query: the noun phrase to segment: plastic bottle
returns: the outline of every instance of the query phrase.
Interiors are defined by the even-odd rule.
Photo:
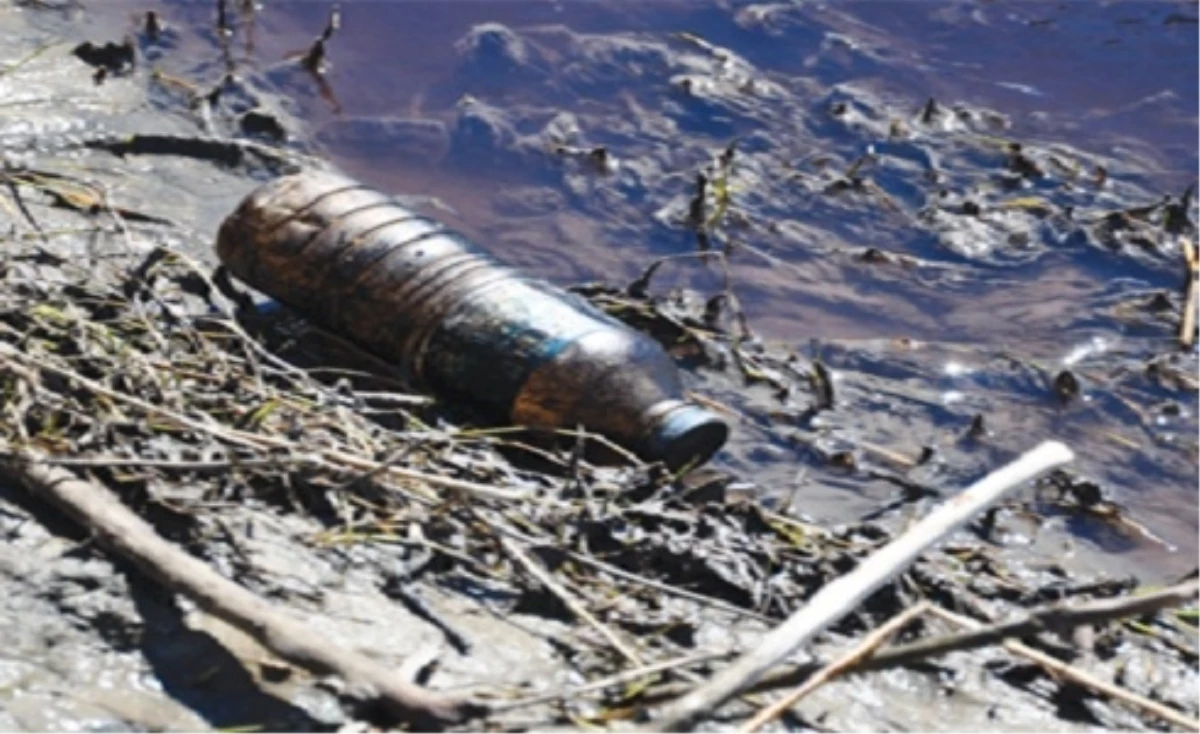
[[[308,171],[277,178],[251,193],[220,228],[216,252],[230,273],[245,283],[399,367],[416,384],[443,398],[465,401],[486,414],[530,427],[573,428],[579,425],[613,440],[649,460],[660,460],[673,470],[707,461],[726,441],[729,427],[714,413],[685,401],[677,367],[656,341],[608,316],[580,298],[508,268],[458,234],[354,180],[328,172]]]

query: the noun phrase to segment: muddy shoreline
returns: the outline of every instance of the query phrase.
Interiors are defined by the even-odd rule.
[[[1176,481],[1195,470],[1196,352],[1174,349],[1179,293],[1120,282],[1104,294],[1096,323],[1128,323],[1122,351],[1096,349],[1063,366],[1035,348],[953,340],[817,338],[806,351],[777,340],[746,338],[737,305],[714,274],[673,282],[672,260],[642,279],[651,259],[622,257],[612,276],[573,289],[675,349],[691,388],[737,418],[737,434],[718,462],[674,481],[652,467],[573,463],[571,446],[539,436],[490,432],[457,407],[433,404],[351,361],[344,348],[287,313],[248,313],[206,285],[216,225],[257,182],[294,165],[328,165],[295,102],[280,94],[282,65],[222,83],[218,60],[173,86],[142,62],[102,78],[74,52],[82,42],[119,44],[129,24],[35,1],[0,8],[0,138],[5,154],[3,361],[6,452],[28,452],[108,487],[165,536],[231,579],[301,618],[315,636],[364,652],[431,688],[502,703],[593,681],[638,665],[528,570],[533,558],[646,663],[752,646],[761,634],[936,503],[1053,431],[1071,444],[1109,445],[1023,492],[925,558],[793,661],[827,660],[920,599],[981,619],[1003,619],[1053,601],[1117,598],[1184,578],[1196,564],[1186,551],[1164,552],[1163,535],[1185,539],[1196,518],[1180,516],[1178,496],[1129,512],[1130,489],[1150,463]],[[0,488],[4,583],[0,715],[12,730],[348,730],[404,726],[337,682],[284,664],[252,640],[146,578],[12,482]],[[1079,251],[1109,247],[1128,270],[1153,281],[1177,270],[1180,239],[1194,236],[1195,200],[1179,197],[1148,209],[1137,163],[1038,145],[996,149],[990,113],[946,103],[903,122],[912,134],[898,140],[870,92],[840,89],[843,111],[813,122],[816,139],[846,126],[891,140],[891,162],[835,158],[792,179],[817,214],[860,222],[808,257],[812,308],[856,289],[846,272],[911,291],[921,280],[968,289],[979,264],[957,246],[982,230],[1039,233],[1028,249],[997,250],[983,259],[993,269],[1047,246],[1038,238],[1070,232]],[[993,647],[831,682],[806,699],[783,724],[798,730],[1159,730],[1164,724]],[[773,179],[776,150],[688,138],[691,161],[662,176],[643,168],[642,186],[674,242],[700,240],[735,263],[755,242],[730,233],[800,228]],[[1026,643],[1193,718],[1198,715],[1195,606],[1092,627],[1076,637],[1030,634]],[[581,160],[502,133],[519,112],[483,105],[461,111],[449,153],[519,162],[518,174],[552,171],[588,228],[602,233],[605,212],[620,233],[645,212]],[[649,680],[499,713],[467,724],[499,730],[625,728],[720,665],[707,660]],[[905,154],[938,158],[947,195],[917,218],[950,253],[896,250],[862,216],[909,219]],[[468,500],[386,472],[376,478],[309,454],[330,448],[369,464],[405,449],[400,467],[419,475],[530,492],[528,501]],[[733,112],[768,122],[800,107],[745,107],[735,79],[715,69],[720,53],[702,45],[685,59],[704,87],[706,115]],[[1102,194],[1047,173],[1060,160],[1106,167],[1113,179]],[[1158,449],[1131,462],[1127,442],[1086,443],[1123,422],[1139,425]],[[161,59],[194,41],[185,25],[155,40],[134,34],[137,59]],[[286,144],[244,130],[248,111],[265,112],[289,133]],[[747,720],[756,704],[730,704],[704,726],[725,731]],[[951,632],[946,624],[927,618],[903,629],[899,642]],[[521,213],[558,205],[530,187],[509,201]],[[1036,192],[976,186],[977,165]],[[595,39],[592,62],[625,68]],[[1044,265],[1007,271],[1015,289]],[[1028,305],[1000,301],[988,306],[1019,316]],[[352,380],[325,379],[327,369],[354,370]],[[437,203],[425,196],[412,202],[441,217]],[[465,54],[497,52],[494,37]],[[701,171],[710,183],[699,195],[690,182]],[[219,88],[216,103],[190,103]],[[1068,206],[1088,216],[1061,219]]]

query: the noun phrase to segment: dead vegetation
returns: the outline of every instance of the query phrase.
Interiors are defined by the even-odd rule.
[[[0,457],[6,477],[71,516],[108,551],[138,562],[146,573],[244,628],[291,665],[351,683],[341,702],[352,719],[389,727],[622,729],[655,722],[660,712],[715,677],[819,593],[901,535],[914,514],[957,487],[941,486],[910,473],[931,461],[933,449],[912,455],[862,439],[851,441],[817,421],[860,399],[863,385],[834,379],[826,362],[761,344],[742,310],[728,261],[742,251],[771,258],[727,234],[738,214],[734,186],[737,147],[729,144],[696,177],[684,224],[698,236],[698,251],[674,258],[703,261],[721,273],[719,293],[653,295],[657,260],[630,284],[598,283],[575,288],[606,310],[663,341],[684,363],[770,393],[773,413],[709,402],[740,421],[775,431],[780,423],[821,462],[892,483],[897,496],[858,521],[829,526],[746,495],[747,478],[712,467],[677,476],[638,461],[587,433],[535,434],[517,427],[477,425],[469,414],[413,393],[385,365],[278,309],[266,307],[170,243],[180,225],[165,214],[124,207],[85,178],[30,166],[6,167],[0,208],[12,219],[0,287]],[[1096,483],[1062,470],[1038,482],[1038,491],[999,505],[883,583],[797,654],[738,684],[727,706],[690,712],[691,718],[750,731],[775,719],[790,728],[822,729],[824,715],[798,705],[818,687],[843,676],[897,666],[953,691],[978,678],[1022,704],[1044,706],[1065,722],[1115,728],[1197,728],[1195,574],[1161,590],[1118,578],[1079,578],[1054,563],[1016,563],[1002,550],[1006,518],[1086,517],[1135,534],[1142,529]],[[461,631],[461,619],[422,606],[421,590],[439,589],[505,615],[540,619],[568,630],[549,637],[570,678],[475,680],[466,692],[439,680],[440,657],[383,660],[329,643],[287,615],[299,598],[278,592],[268,605],[245,589],[270,574],[243,557],[229,580],[201,561],[243,541],[237,526],[217,534],[207,518],[302,517],[313,531],[288,540],[319,557],[357,546],[402,547],[414,562],[388,580],[390,595],[439,630],[452,654],[469,659],[481,643]],[[295,152],[235,138],[142,134],[84,141],[96,154],[186,156],[225,166],[272,170],[298,161]],[[1112,212],[1085,225],[1122,247],[1189,231],[1190,191],[1181,200]],[[1021,364],[1043,397],[1070,404],[1090,382],[1125,378]],[[80,266],[56,251],[56,237],[101,235],[125,239],[129,246],[102,268]],[[888,201],[871,179],[872,152],[821,184],[822,195]],[[1002,202],[959,201],[953,217],[1010,212],[1041,218],[1058,205],[1024,196]],[[999,147],[1006,174],[1028,180],[1044,174],[1034,148]],[[1146,362],[1143,376],[1194,394],[1195,379],[1165,356]],[[302,63],[324,83],[325,44],[338,25],[335,14]],[[78,224],[62,230],[45,226],[27,200],[33,195]],[[977,442],[989,434],[985,415],[977,413],[963,439]],[[1195,310],[1195,256],[1189,246],[1186,305]],[[220,38],[232,36],[227,6],[220,2]],[[1180,318],[1180,341],[1190,346],[1195,324]],[[861,262],[877,266],[892,256],[869,249]],[[932,100],[921,114],[925,124],[942,113]],[[189,94],[211,106],[220,94]],[[407,629],[378,632],[403,639]]]
[[[620,680],[602,687],[575,685],[550,698],[501,680],[465,699],[421,708],[415,722],[464,723],[542,705],[546,724],[604,725],[637,720],[739,651],[700,642],[706,631],[731,625],[761,630],[790,614],[891,537],[893,531],[872,522],[827,529],[726,494],[734,476],[676,477],[628,459],[606,466],[592,463],[588,436],[551,437],[439,425],[437,407],[340,355],[346,348],[283,313],[242,312],[219,291],[206,271],[178,252],[161,247],[111,280],[90,275],[32,282],[9,271],[0,321],[0,372],[3,376],[5,472],[44,499],[57,501],[48,487],[68,475],[81,487],[106,485],[141,516],[185,518],[185,531],[174,542],[193,549],[208,542],[187,519],[225,502],[268,506],[311,516],[327,529],[307,540],[318,546],[399,542],[428,552],[428,561],[410,584],[476,584],[503,590],[517,610],[562,621],[576,630],[562,651],[591,680]],[[918,605],[933,604],[990,624],[1002,609],[1018,610],[1051,599],[1108,598],[1131,591],[1123,585],[1076,586],[1052,573],[1012,575],[981,542],[951,544],[890,581],[831,631],[857,637]],[[709,350],[737,340],[703,321],[664,315],[654,301],[594,290],[598,302],[678,344],[680,335]],[[1097,622],[1099,633],[1136,647],[1174,642],[1162,665],[1191,666],[1196,654],[1183,618],[1163,612],[1148,617],[1134,601],[1141,628]],[[1041,626],[1025,624],[1019,635],[1062,656],[1062,642],[1042,642]],[[287,658],[320,672],[345,671],[293,653],[271,636]],[[802,681],[807,670],[773,672],[767,688]],[[907,638],[934,627],[922,617],[907,615]],[[744,694],[753,709],[766,704],[761,686]],[[1138,703],[1133,706],[1153,721],[1165,715]],[[1192,594],[1180,589],[1163,604],[1186,602]],[[1061,687],[1073,685],[1058,671],[1046,674]],[[74,516],[105,538],[88,515]],[[977,638],[969,644],[992,643],[1006,636]],[[1187,701],[1167,693],[1167,702],[1186,707]],[[1112,618],[1132,614],[1117,605]]]

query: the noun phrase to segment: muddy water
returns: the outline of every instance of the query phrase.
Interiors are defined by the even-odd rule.
[[[442,215],[508,260],[561,283],[593,278],[632,280],[653,258],[696,251],[696,236],[683,225],[697,172],[735,138],[740,144],[730,186],[736,218],[717,239],[730,247],[733,284],[759,337],[825,356],[834,370],[909,371],[931,407],[920,417],[862,415],[848,435],[907,450],[947,443],[977,412],[986,415],[994,447],[969,464],[977,472],[1045,436],[1062,435],[1080,452],[1080,465],[1159,539],[1120,545],[1135,567],[1184,571],[1194,564],[1197,542],[1195,392],[1172,392],[1133,378],[1150,358],[1174,352],[1175,317],[1127,316],[1159,291],[1178,299],[1182,268],[1174,241],[1147,252],[1106,249],[1072,235],[1049,218],[1001,202],[1034,196],[1081,211],[1102,213],[1177,195],[1196,178],[1197,12],[1191,3],[862,2],[843,4],[713,2],[376,2],[342,2],[342,25],[329,44],[328,94],[282,59],[303,49],[324,25],[330,6],[321,2],[267,2],[249,25],[231,3],[229,57],[239,70],[264,73],[311,123],[319,149],[348,171],[388,190],[434,197],[451,210]],[[187,39],[157,62],[169,72],[212,84],[223,71],[211,3],[107,1],[85,11],[118,26],[133,12],[156,7]],[[949,136],[965,129],[1026,144],[1068,162],[1072,184],[1024,181],[1012,192],[999,189],[1006,153]],[[771,484],[790,480],[809,456],[791,449],[764,451],[734,446],[722,460]],[[712,265],[684,259],[665,269],[655,288],[688,285],[713,294],[721,281]],[[869,150],[880,156],[863,169],[883,194],[831,195],[827,184]],[[1044,379],[1067,367],[1082,377],[1083,397],[1065,408],[1050,398]],[[957,203],[975,197],[991,210],[987,217],[922,217],[938,203],[941,188]],[[554,154],[556,144],[585,151],[603,145],[612,169],[599,175],[584,157]],[[859,257],[866,247],[913,260],[868,266]],[[837,515],[838,491],[815,495],[815,513]],[[939,104],[924,120],[920,111],[930,97]],[[1096,166],[1106,169],[1107,181],[1093,186]],[[1182,368],[1195,373],[1194,353]]]

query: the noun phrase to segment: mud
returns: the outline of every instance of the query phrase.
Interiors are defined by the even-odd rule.
[[[588,6],[553,26],[550,6],[495,6],[469,28],[436,14],[392,28],[445,41],[444,51],[383,87],[346,80],[380,65],[378,48],[351,44],[350,23],[383,22],[403,4],[347,4],[324,99],[312,77],[282,56],[305,48],[327,19],[320,5],[270,6],[253,18],[230,14],[239,31],[223,42],[207,6],[158,5],[166,29],[149,35],[129,8],[29,1],[0,8],[0,142],[17,195],[5,194],[5,323],[26,326],[33,312],[48,364],[84,344],[89,360],[118,357],[55,325],[55,313],[101,320],[146,354],[111,377],[146,390],[174,363],[231,371],[243,398],[265,388],[237,365],[242,353],[155,352],[151,333],[178,328],[140,296],[113,297],[164,246],[212,264],[212,235],[242,195],[275,171],[325,156],[465,229],[508,260],[576,289],[676,348],[694,393],[717,401],[739,425],[718,462],[675,483],[597,467],[576,478],[563,468],[571,448],[549,445],[549,466],[533,461],[522,440],[444,438],[470,419],[451,406],[424,406],[395,425],[358,402],[320,404],[312,440],[336,436],[372,450],[417,440],[424,469],[530,487],[574,504],[481,509],[489,523],[452,504],[430,517],[403,503],[362,510],[356,526],[315,498],[349,478],[264,471],[244,480],[144,468],[131,479],[94,471],[172,537],[231,577],[303,616],[317,635],[365,650],[440,688],[514,697],[610,674],[624,663],[495,547],[501,529],[521,536],[650,659],[752,643],[776,619],[926,507],[1046,436],[1062,437],[1081,455],[1071,472],[1023,493],[983,526],[964,533],[809,652],[827,656],[922,595],[995,617],[1056,596],[1104,595],[1180,577],[1196,565],[1196,354],[1175,347],[1181,296],[1180,235],[1194,237],[1194,122],[1184,101],[1151,89],[1131,106],[1088,107],[1107,143],[1086,148],[1064,142],[1060,112],[1035,115],[1006,97],[994,110],[936,87],[904,65],[903,17],[872,27],[819,6],[702,6],[665,21]],[[3,490],[3,726],[24,730],[360,729],[378,718],[337,685],[282,665],[254,643],[109,558],[76,528],[12,486]],[[829,684],[803,703],[791,728],[1065,730],[1158,726],[991,649]],[[1197,715],[1194,613],[1191,624],[1162,614],[1149,629],[1105,628],[1109,642],[1081,652],[1038,641],[1108,678]],[[65,456],[98,452],[165,461],[216,450],[195,437],[169,435],[141,416],[116,443],[81,419],[99,406],[68,390],[32,407],[60,417],[38,426],[42,448]],[[1121,4],[1083,25],[1067,8],[1038,14],[1075,38],[1144,36],[1161,44],[1164,68],[1195,50],[1188,5]],[[497,728],[625,726],[645,694],[616,695],[512,712],[486,723]],[[725,601],[739,615],[567,565],[561,553],[602,551],[611,564]],[[145,288],[188,321],[215,309],[176,262]],[[950,5],[939,13],[945,28],[982,34],[1014,7]],[[319,338],[288,319],[258,325],[255,334],[282,354]],[[939,35],[934,71],[959,64],[951,37]],[[1127,137],[1145,118],[1156,128],[1154,145]],[[138,53],[131,68],[118,53],[127,32]],[[1059,81],[1041,90],[1075,110]],[[660,25],[712,31],[681,38]],[[285,382],[315,400],[325,388]],[[682,255],[645,277],[655,257]],[[114,64],[93,55],[112,41]],[[118,314],[87,310],[109,298]],[[264,422],[282,426],[290,407]]]
[[[286,65],[324,26],[328,8],[318,3],[283,4],[231,24],[231,63],[255,71],[287,97],[312,130],[313,147],[349,172],[387,190],[427,196],[445,206],[436,213],[514,264],[564,284],[598,278],[628,283],[659,256],[685,256],[701,246],[689,217],[699,175],[735,139],[738,151],[727,181],[728,211],[707,192],[717,230],[709,246],[728,251],[732,286],[757,338],[807,356],[846,347],[911,364],[938,404],[911,419],[930,426],[924,435],[886,428],[889,415],[854,421],[863,438],[886,445],[944,444],[979,412],[989,412],[990,447],[1016,453],[1028,434],[1069,436],[1083,467],[1161,539],[1121,558],[1133,567],[1187,570],[1196,552],[1196,397],[1135,376],[1161,357],[1194,374],[1194,353],[1174,355],[1184,272],[1176,235],[1162,229],[1164,196],[1195,218],[1196,108],[1194,8],[1186,3],[1110,3],[1092,12],[1079,5],[938,2],[911,13],[892,3],[858,3],[845,9],[816,3],[658,3],[647,9],[589,3],[457,3],[453,9],[420,3],[348,3],[331,42],[325,88]],[[692,257],[669,263],[656,276],[657,293],[686,285],[710,297],[722,288],[721,270]],[[793,473],[797,452],[747,462],[736,444],[723,460],[774,485]],[[163,59],[160,67],[190,78],[214,80],[214,50],[193,46]],[[1067,407],[1043,399],[1044,383],[1066,368],[1081,374],[1082,399]],[[164,3],[155,7],[198,36],[210,31],[211,8]],[[806,505],[819,514],[845,516],[844,492]],[[1156,225],[1125,227],[1122,211],[1146,209]],[[750,426],[747,452],[762,444]],[[967,461],[977,471],[995,459]]]

